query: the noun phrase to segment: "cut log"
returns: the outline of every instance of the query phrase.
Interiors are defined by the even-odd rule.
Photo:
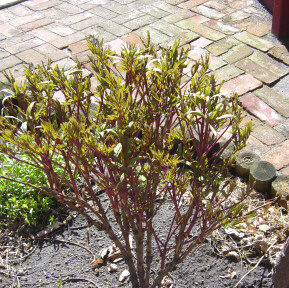
[[[260,156],[253,152],[242,152],[238,154],[236,164],[236,172],[238,176],[249,178],[250,169],[254,163],[260,161]]]
[[[271,185],[271,184],[276,177],[276,170],[274,166],[269,162],[265,161],[258,161],[253,164],[250,169],[249,182],[252,187],[256,190],[265,194],[266,194],[270,195]]]

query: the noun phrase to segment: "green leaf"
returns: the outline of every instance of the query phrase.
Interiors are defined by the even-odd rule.
[[[114,147],[114,156],[118,157],[122,150],[122,145],[123,144],[119,143]]]

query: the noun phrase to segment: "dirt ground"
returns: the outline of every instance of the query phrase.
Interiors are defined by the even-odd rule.
[[[126,268],[124,261],[118,259],[114,266],[109,261],[99,268],[97,274],[90,263],[99,257],[100,252],[113,244],[105,234],[92,228],[87,231],[87,223],[83,217],[74,215],[68,223],[64,224],[57,230],[46,235],[38,234],[41,240],[18,239],[14,238],[7,242],[7,246],[1,246],[0,271],[0,287],[45,287],[49,288],[66,287],[94,287],[105,288],[122,287],[126,288],[131,286],[127,278],[124,282],[119,282],[119,276]],[[278,225],[270,213],[274,213],[277,218],[281,218],[288,223],[287,214],[281,211],[277,203],[271,200],[265,200],[259,193],[253,193],[245,206],[249,211],[254,207],[261,207],[243,229],[226,231],[222,228],[205,241],[203,245],[174,270],[166,279],[166,283],[163,287],[191,288],[198,287],[210,288],[235,287],[242,276],[252,270],[240,283],[237,287],[272,287],[272,260],[280,251],[285,240],[285,236],[289,228],[284,224]],[[170,216],[169,209],[165,209],[161,214],[158,224],[159,232],[166,225],[166,221]],[[278,245],[271,249],[272,253],[267,255],[268,247],[275,241],[278,233]],[[108,271],[112,266],[116,271]]]
[[[101,288],[124,287],[131,287],[128,282],[122,284],[118,279],[120,273],[126,269],[125,265],[122,261],[117,264],[118,270],[114,272],[108,272],[108,265],[105,265],[99,269],[98,277],[93,270],[91,264],[93,257],[92,253],[96,255],[106,246],[112,244],[107,237],[94,229],[90,229],[90,244],[87,243],[87,232],[85,228],[86,224],[82,217],[77,216],[68,227],[45,240],[40,241],[33,247],[30,255],[21,262],[9,260],[9,269],[4,270],[8,274],[2,274],[1,277],[0,287],[45,287],[49,288],[64,287],[97,287]],[[211,244],[207,240],[198,251],[188,257],[174,272],[170,274],[170,280],[174,283],[174,287],[210,287],[233,287],[240,278],[244,274],[254,266],[240,261],[233,261],[217,254]],[[246,277],[238,287],[271,287],[270,266],[260,265],[251,273]],[[237,274],[231,279],[233,270]],[[83,248],[91,250],[92,254]],[[84,246],[82,247],[78,246],[72,243]]]

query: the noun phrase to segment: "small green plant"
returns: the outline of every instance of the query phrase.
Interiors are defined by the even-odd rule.
[[[44,172],[40,169],[8,157],[2,154],[0,157],[0,174],[4,176],[10,177],[20,182],[14,182],[1,178],[0,181],[0,224],[6,227],[11,226],[21,226],[19,225],[32,226],[42,225],[46,222],[52,223],[54,219],[54,215],[50,211],[60,205],[55,199],[55,198],[41,194],[37,189],[29,187],[24,183],[29,183],[33,185],[47,186],[47,178]],[[22,155],[22,160],[27,161],[29,157]]]
[[[132,45],[124,46],[119,56],[96,39],[90,39],[87,43],[91,51],[90,64],[98,85],[93,94],[89,77],[83,77],[80,63],[73,71],[65,72],[49,64],[40,66],[36,72],[26,70],[26,82],[20,88],[12,75],[6,74],[12,92],[4,98],[0,128],[0,151],[13,159],[41,169],[46,176],[48,185],[33,184],[8,175],[0,177],[37,189],[44,194],[54,197],[85,217],[90,224],[105,232],[120,250],[130,272],[130,280],[134,288],[160,287],[163,278],[184,260],[186,256],[203,243],[204,239],[221,226],[237,220],[240,216],[241,204],[249,191],[240,194],[237,203],[230,199],[236,184],[228,175],[228,167],[233,162],[236,152],[245,146],[250,130],[250,125],[241,130],[240,126],[242,109],[238,105],[237,94],[230,97],[222,96],[208,65],[208,57],[194,64],[188,76],[183,72],[188,64],[188,51],[179,48],[177,44],[170,48],[157,51],[150,41],[144,42],[144,48]],[[103,201],[94,184],[105,192],[110,202],[111,209],[105,209]],[[229,157],[223,158],[222,153],[230,143],[234,153]],[[164,208],[169,214],[163,227],[158,227]],[[218,145],[225,133],[230,133],[223,145]],[[58,101],[56,92],[63,95],[64,100]],[[82,178],[80,186],[76,179],[77,173]],[[28,161],[14,155],[27,155]],[[55,161],[56,156],[61,158],[60,162]],[[173,209],[166,209],[168,203]],[[61,172],[57,171],[56,167],[61,168]]]

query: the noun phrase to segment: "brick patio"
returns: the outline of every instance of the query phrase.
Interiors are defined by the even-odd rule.
[[[161,46],[170,45],[175,39],[180,39],[182,45],[190,49],[189,56],[193,61],[206,54],[211,55],[211,68],[217,74],[219,82],[225,81],[221,92],[227,94],[238,92],[240,101],[248,113],[244,121],[253,120],[253,131],[246,149],[254,151],[260,155],[263,160],[267,160],[274,164],[279,174],[289,174],[289,89],[279,93],[275,85],[281,79],[289,84],[289,50],[271,34],[271,23],[272,17],[257,0],[126,0],[30,0],[0,10],[0,70],[10,69],[21,80],[22,65],[30,63],[36,65],[51,58],[53,62],[64,65],[67,69],[73,67],[75,56],[84,63],[87,61],[88,48],[85,42],[85,37],[92,34],[102,38],[117,50],[125,42],[139,43],[139,36],[146,36],[146,31],[150,30],[152,41]],[[0,80],[5,80],[1,74]]]

